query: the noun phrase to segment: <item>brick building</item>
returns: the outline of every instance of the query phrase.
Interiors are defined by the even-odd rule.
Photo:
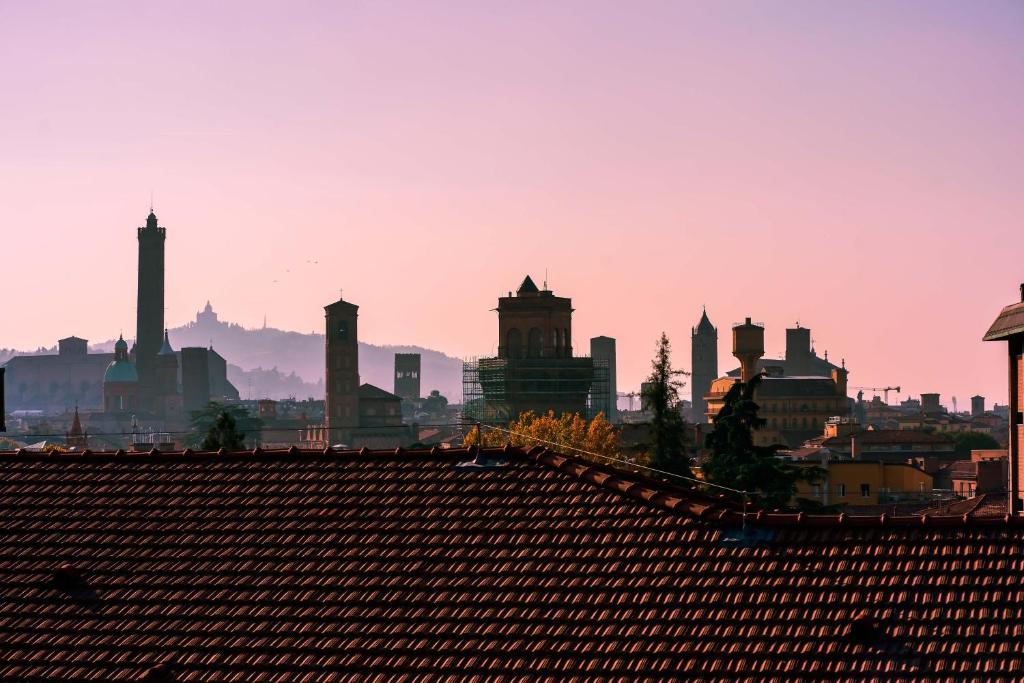
[[[577,413],[590,419],[609,405],[609,363],[608,358],[574,357],[572,341],[572,303],[570,298],[556,296],[548,289],[539,290],[528,274],[516,292],[498,299],[498,356],[464,363],[463,378],[464,413],[467,417],[486,422],[507,423],[528,410],[542,415],[552,410],[556,415]]]
[[[1004,307],[984,337],[984,341],[1003,341],[1007,342],[1008,360],[1009,408],[1008,413],[1008,471],[1009,511],[1014,514],[1022,509],[1022,496],[1024,492],[1024,467],[1021,450],[1024,440],[1024,284],[1020,285],[1020,302]]]
[[[339,444],[382,448],[411,445],[418,439],[416,426],[402,424],[401,397],[369,384],[360,384],[358,349],[358,306],[340,299],[325,307],[326,334],[325,347],[326,359],[324,417],[323,424],[308,426],[302,439],[305,444],[322,448]]]

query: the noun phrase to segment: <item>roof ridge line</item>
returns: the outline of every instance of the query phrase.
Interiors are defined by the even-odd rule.
[[[600,488],[605,489],[649,505],[702,520],[723,519],[738,511],[731,509],[736,504],[731,501],[690,490],[637,473],[630,472],[563,453],[541,446],[536,446],[526,452],[526,456],[538,463]]]

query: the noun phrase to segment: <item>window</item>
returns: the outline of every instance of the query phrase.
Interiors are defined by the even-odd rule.
[[[846,496],[846,488],[845,484],[841,483],[837,485],[837,491],[836,489],[837,496],[842,497]]]
[[[527,342],[528,343],[527,356],[530,358],[538,358],[542,357],[543,343],[543,333],[540,328],[534,327],[529,330]]]
[[[348,328],[347,321],[342,321],[338,324],[337,331],[337,338],[342,341],[346,341],[348,338]]]
[[[815,484],[813,485],[812,486],[812,493],[814,498],[820,498],[821,493],[821,489],[820,485],[816,484]]]
[[[522,337],[520,331],[516,328],[512,328],[507,332],[506,339],[507,355],[511,358],[519,358],[522,354]]]
[[[870,497],[870,485],[865,483],[860,485],[860,490],[862,498],[866,499]]]

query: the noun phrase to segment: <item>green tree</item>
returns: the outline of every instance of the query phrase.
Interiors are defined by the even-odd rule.
[[[236,421],[233,415],[225,410],[220,413],[210,427],[201,445],[202,450],[217,450],[221,448],[236,450],[245,448],[245,434],[237,429]]]
[[[443,416],[446,412],[448,404],[447,398],[440,394],[439,390],[431,390],[429,396],[423,401],[423,410],[431,415],[438,415]]]
[[[995,449],[1001,448],[998,441],[990,435],[981,432],[973,431],[957,432],[953,437],[953,441],[955,445],[955,451],[960,457],[969,458],[972,450]]]
[[[753,433],[768,422],[757,414],[759,409],[753,394],[763,378],[759,374],[748,382],[736,382],[725,395],[723,407],[713,419],[713,429],[706,437],[705,446],[710,452],[701,469],[709,482],[751,493],[756,501],[769,508],[786,507],[796,493],[796,482],[803,480],[813,481],[821,476],[820,468],[793,465],[778,458],[779,445],[755,446]]]
[[[192,412],[190,433],[185,440],[190,447],[208,449],[207,443],[219,443],[212,449],[217,449],[221,447],[230,448],[244,448],[244,439],[246,434],[259,434],[263,422],[258,418],[251,416],[246,409],[240,406],[223,404],[212,402],[203,409]],[[227,439],[232,445],[222,443],[219,436],[222,432],[218,431],[221,427],[227,427],[227,422],[222,418],[226,413],[230,419],[231,431],[240,436],[237,441]]]
[[[680,410],[679,390],[685,385],[678,377],[688,374],[684,371],[673,369],[671,362],[671,348],[669,340],[663,331],[659,340],[656,355],[652,362],[652,372],[643,390],[643,401],[652,414],[650,429],[651,446],[648,461],[652,468],[687,477],[693,477],[691,468],[692,462],[686,447],[686,425]]]

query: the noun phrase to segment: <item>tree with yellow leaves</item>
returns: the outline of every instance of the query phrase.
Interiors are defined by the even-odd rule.
[[[509,425],[507,431],[485,427],[482,442],[483,446],[500,446],[510,442],[513,446],[529,448],[539,444],[556,450],[563,449],[566,454],[590,458],[594,456],[619,457],[618,444],[619,431],[600,413],[589,422],[577,413],[564,413],[557,418],[552,410],[540,417],[532,411],[526,411]],[[479,429],[475,425],[467,434],[464,440],[464,446],[481,444]]]

